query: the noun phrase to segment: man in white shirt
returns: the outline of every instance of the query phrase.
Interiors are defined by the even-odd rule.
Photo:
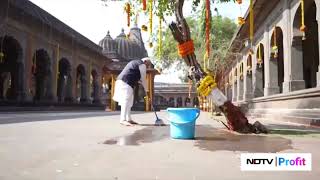
[[[115,90],[113,98],[114,101],[118,102],[121,107],[120,124],[127,126],[132,126],[137,123],[132,120],[131,115],[131,109],[133,105],[134,95],[133,91],[135,84],[140,83],[141,83],[147,95],[148,95],[148,92],[146,82],[146,70],[151,64],[150,58],[146,57],[141,60],[133,60],[128,63],[119,75],[115,84]]]

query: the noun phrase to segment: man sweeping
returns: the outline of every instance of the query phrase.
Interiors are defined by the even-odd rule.
[[[150,58],[147,57],[140,60],[133,60],[128,63],[119,75],[115,84],[115,90],[113,98],[114,101],[119,102],[117,103],[121,106],[120,123],[121,124],[127,126],[132,126],[137,123],[132,120],[131,115],[131,109],[133,105],[134,97],[134,92],[133,94],[134,87],[138,82],[141,83],[147,95],[148,95],[147,87],[146,82],[146,70],[151,64]]]

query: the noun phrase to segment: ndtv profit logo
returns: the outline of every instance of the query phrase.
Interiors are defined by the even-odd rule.
[[[311,154],[309,153],[243,153],[245,154],[241,154],[241,170],[244,171],[311,171],[312,167],[312,163]]]

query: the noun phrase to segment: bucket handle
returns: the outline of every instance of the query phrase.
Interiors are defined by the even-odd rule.
[[[200,115],[200,109],[196,109],[197,113],[197,115],[195,119],[199,119],[198,118]]]
[[[173,124],[181,124],[179,125],[183,124],[187,124],[191,122],[184,122],[182,123],[178,122],[180,123],[171,121],[169,121]],[[197,113],[196,118],[195,116],[195,121],[200,115],[200,109],[196,109]]]

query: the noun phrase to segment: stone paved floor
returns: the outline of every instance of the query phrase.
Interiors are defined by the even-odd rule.
[[[223,125],[211,119],[208,114],[202,113],[197,123],[196,140],[172,140],[169,135],[169,127],[152,127],[155,118],[153,113],[137,113],[133,115],[134,119],[143,125],[132,127],[123,127],[118,124],[119,113],[110,113],[89,111],[84,113],[74,112],[70,113],[58,112],[28,113],[8,113],[0,114],[0,180],[30,179],[70,179],[145,180],[208,180],[241,179],[245,180],[282,179],[296,180],[301,179],[315,180],[320,178],[320,128],[308,128],[289,123],[280,123],[276,121],[261,120],[264,124],[273,129],[272,134],[266,135],[241,135],[229,132],[223,129]],[[240,156],[241,152],[303,152],[312,153],[313,163],[313,170],[309,172],[241,172],[240,167]],[[166,112],[160,112],[159,117],[166,119]],[[214,118],[223,120],[223,116]]]

